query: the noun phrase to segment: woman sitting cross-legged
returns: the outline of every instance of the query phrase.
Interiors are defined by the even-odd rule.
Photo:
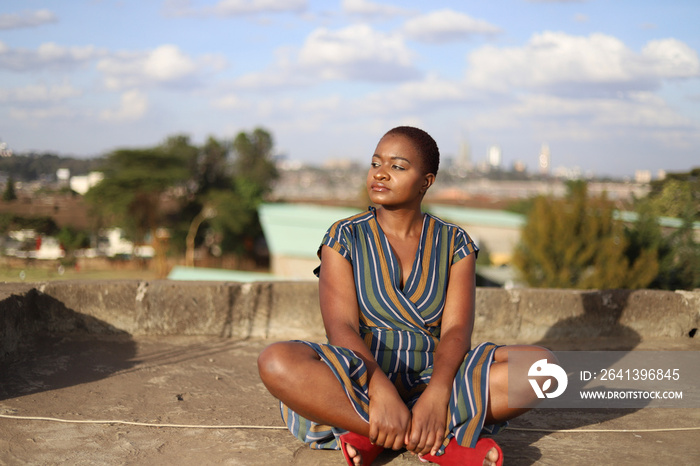
[[[263,350],[258,361],[261,378],[270,393],[281,401],[283,418],[294,435],[316,449],[341,449],[349,465],[369,465],[384,448],[407,449],[425,461],[445,465],[501,465],[504,459],[497,443],[481,434],[495,434],[506,422],[527,409],[508,407],[508,368],[510,351],[527,352],[530,361],[556,361],[547,349],[531,346],[499,346],[488,342],[472,347],[471,339],[475,309],[475,264],[478,248],[463,229],[421,211],[422,199],[435,180],[439,162],[439,150],[433,138],[419,128],[397,127],[384,134],[373,154],[367,178],[367,190],[375,208],[334,223],[327,232],[320,247],[319,298],[328,344],[298,341],[274,343]]]

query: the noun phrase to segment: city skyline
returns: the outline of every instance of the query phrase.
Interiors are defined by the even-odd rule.
[[[421,127],[433,135],[445,157],[457,158],[466,143],[473,164],[488,159],[492,147],[499,147],[498,162],[505,168],[522,162],[530,173],[538,172],[542,144],[547,144],[552,168],[575,167],[598,176],[632,177],[638,171],[686,171],[700,164],[700,34],[695,23],[700,14],[698,2],[510,0],[488,3],[347,0],[332,2],[297,0],[168,0],[156,2],[28,0],[19,7],[7,2],[0,7],[0,141],[17,153],[33,151],[83,157],[99,156],[117,148],[154,146],[173,134],[187,133],[199,145],[209,136],[231,140],[238,132],[263,127],[275,137],[276,150],[291,159],[319,165],[329,159],[367,160],[384,130],[404,123]]]

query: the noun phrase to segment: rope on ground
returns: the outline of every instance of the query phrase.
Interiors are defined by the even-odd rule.
[[[137,426],[146,427],[175,428],[219,429],[275,429],[286,430],[287,428],[283,426],[264,426],[242,425],[198,425],[176,424],[152,423],[117,420],[77,420],[53,418],[49,417],[27,416],[21,416],[0,414],[0,418],[20,420],[41,421],[47,421],[74,424],[116,424]]]
[[[19,420],[40,421],[46,421],[75,424],[117,424],[147,427],[170,428],[211,429],[248,429],[271,430],[286,430],[287,428],[283,426],[228,425],[200,425],[172,424],[152,423],[117,420],[75,420],[46,417],[28,416],[23,416],[0,414],[0,418]],[[689,427],[664,428],[644,429],[548,429],[538,428],[508,427],[507,430],[532,432],[551,433],[628,433],[661,432],[688,431],[700,430],[700,426],[693,426]]]
[[[662,432],[685,431],[691,431],[700,430],[700,426],[693,426],[689,427],[669,428],[636,429],[554,429],[532,428],[508,427],[505,429],[516,431],[536,432],[547,433],[635,433]]]

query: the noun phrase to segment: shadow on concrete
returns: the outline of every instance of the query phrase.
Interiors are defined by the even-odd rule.
[[[582,315],[561,320],[552,326],[541,340],[534,344],[555,351],[631,351],[639,345],[642,339],[635,330],[620,323],[620,318],[627,305],[631,290],[607,290],[584,292],[581,296],[584,311]],[[625,416],[644,408],[595,409],[591,408],[577,409],[540,409],[536,408],[510,423],[514,430],[507,430],[496,438],[503,449],[509,465],[528,466],[543,460],[541,452],[534,444],[550,433],[545,432],[517,431],[516,428],[552,430],[585,428]],[[604,322],[604,327],[600,329],[600,322]]]
[[[638,346],[641,341],[641,336],[635,330],[620,323],[621,316],[627,306],[632,290],[606,290],[581,293],[581,297],[584,314],[561,320],[550,327],[543,338],[535,344],[547,347],[552,350],[567,351],[580,350],[629,351]]]
[[[62,302],[33,290],[23,296],[12,295],[0,301],[0,305],[6,326],[5,336],[16,341],[3,356],[0,362],[0,400],[77,385],[105,378],[116,372],[132,367],[135,363],[136,346],[130,335],[94,317],[78,313],[68,308]]]

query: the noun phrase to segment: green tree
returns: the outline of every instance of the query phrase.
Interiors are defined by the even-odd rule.
[[[122,149],[114,151],[107,156],[103,169],[104,179],[86,194],[86,200],[98,211],[106,215],[106,223],[125,228],[131,238],[141,243],[149,233],[155,237],[155,229],[168,224],[164,203],[169,199],[175,199],[180,195],[171,189],[183,185],[189,176],[188,168],[197,151],[186,136],[175,136],[167,139],[160,147],[141,149]]]
[[[648,196],[649,199],[661,215],[676,218],[690,218],[695,221],[700,221],[700,168],[695,168],[686,173],[669,173],[663,180],[656,180],[651,183],[651,191]]]
[[[52,218],[47,216],[29,217],[25,217],[9,213],[2,213],[0,216],[0,233],[6,233],[10,231],[17,230],[28,229],[35,230],[37,233],[51,236],[58,232],[59,230],[55,222]]]
[[[64,262],[67,264],[73,264],[75,261],[74,255],[75,251],[81,248],[88,247],[90,244],[90,238],[87,232],[70,227],[65,226],[57,233],[57,238],[64,250],[66,255]]]
[[[232,170],[228,160],[231,144],[218,140],[213,137],[209,137],[198,155],[195,171],[196,175],[195,181],[197,194],[205,194],[213,189],[224,190],[232,189]]]
[[[198,220],[204,211],[216,211],[215,206],[220,205],[210,198],[216,193],[229,193],[233,191],[232,170],[228,159],[230,151],[230,143],[218,140],[210,136],[202,147],[197,149],[196,153],[189,158],[190,164],[189,170],[190,176],[187,182],[188,193],[177,213],[176,226],[173,232],[172,248],[179,252],[183,249],[193,222]],[[195,237],[195,243],[199,242],[205,234],[212,221],[209,216],[205,216]],[[230,200],[231,204],[236,200]]]
[[[2,200],[6,202],[16,200],[17,196],[15,191],[14,180],[12,176],[9,176],[7,182],[5,189],[2,196]]]
[[[214,228],[223,233],[222,248],[234,252],[240,256],[252,259],[256,259],[255,244],[262,239],[263,234],[257,212],[258,207],[270,191],[278,175],[273,159],[274,142],[270,133],[261,128],[256,128],[252,133],[240,132],[231,145],[233,158],[231,166],[232,174],[230,189],[212,189],[206,196],[206,202],[217,210],[217,216],[211,222]]]
[[[626,254],[629,244],[622,222],[614,219],[612,203],[604,196],[589,198],[586,183],[578,182],[569,186],[569,195],[563,199],[544,197],[535,198],[522,231],[521,241],[514,255],[514,263],[530,286],[541,287],[590,289],[611,288],[645,288],[657,274],[656,250],[643,250],[631,261]]]
[[[651,192],[647,197],[637,201],[635,207],[638,219],[629,229],[629,235],[636,249],[648,248],[657,248],[658,254],[659,272],[649,287],[672,290],[700,288],[700,248],[696,240],[697,223],[700,219],[700,169],[695,169],[688,173],[670,174],[665,180],[658,180],[653,183]],[[674,228],[662,228],[659,220],[663,217],[673,217],[680,225]]]
[[[233,170],[235,183],[242,183],[248,185],[243,191],[249,192],[261,200],[272,188],[273,182],[277,179],[278,175],[273,159],[273,150],[274,144],[273,139],[269,132],[261,128],[257,128],[251,133],[240,132],[233,141],[234,161]]]
[[[148,233],[155,237],[155,229],[161,226],[170,227],[170,247],[180,252],[184,251],[188,233],[192,228],[193,221],[202,222],[195,238],[195,243],[200,242],[208,230],[222,238],[221,246],[224,251],[233,252],[242,257],[255,257],[254,245],[263,235],[257,215],[257,208],[271,188],[277,174],[273,160],[273,138],[267,131],[257,127],[252,133],[240,132],[232,143],[209,137],[202,147],[192,145],[188,136],[180,135],[170,137],[161,145],[153,148],[116,150],[106,157],[103,164],[104,180],[87,193],[86,198],[103,219],[102,223],[125,228],[131,238],[141,242]],[[217,213],[215,217],[202,220],[201,215],[204,211]]]

